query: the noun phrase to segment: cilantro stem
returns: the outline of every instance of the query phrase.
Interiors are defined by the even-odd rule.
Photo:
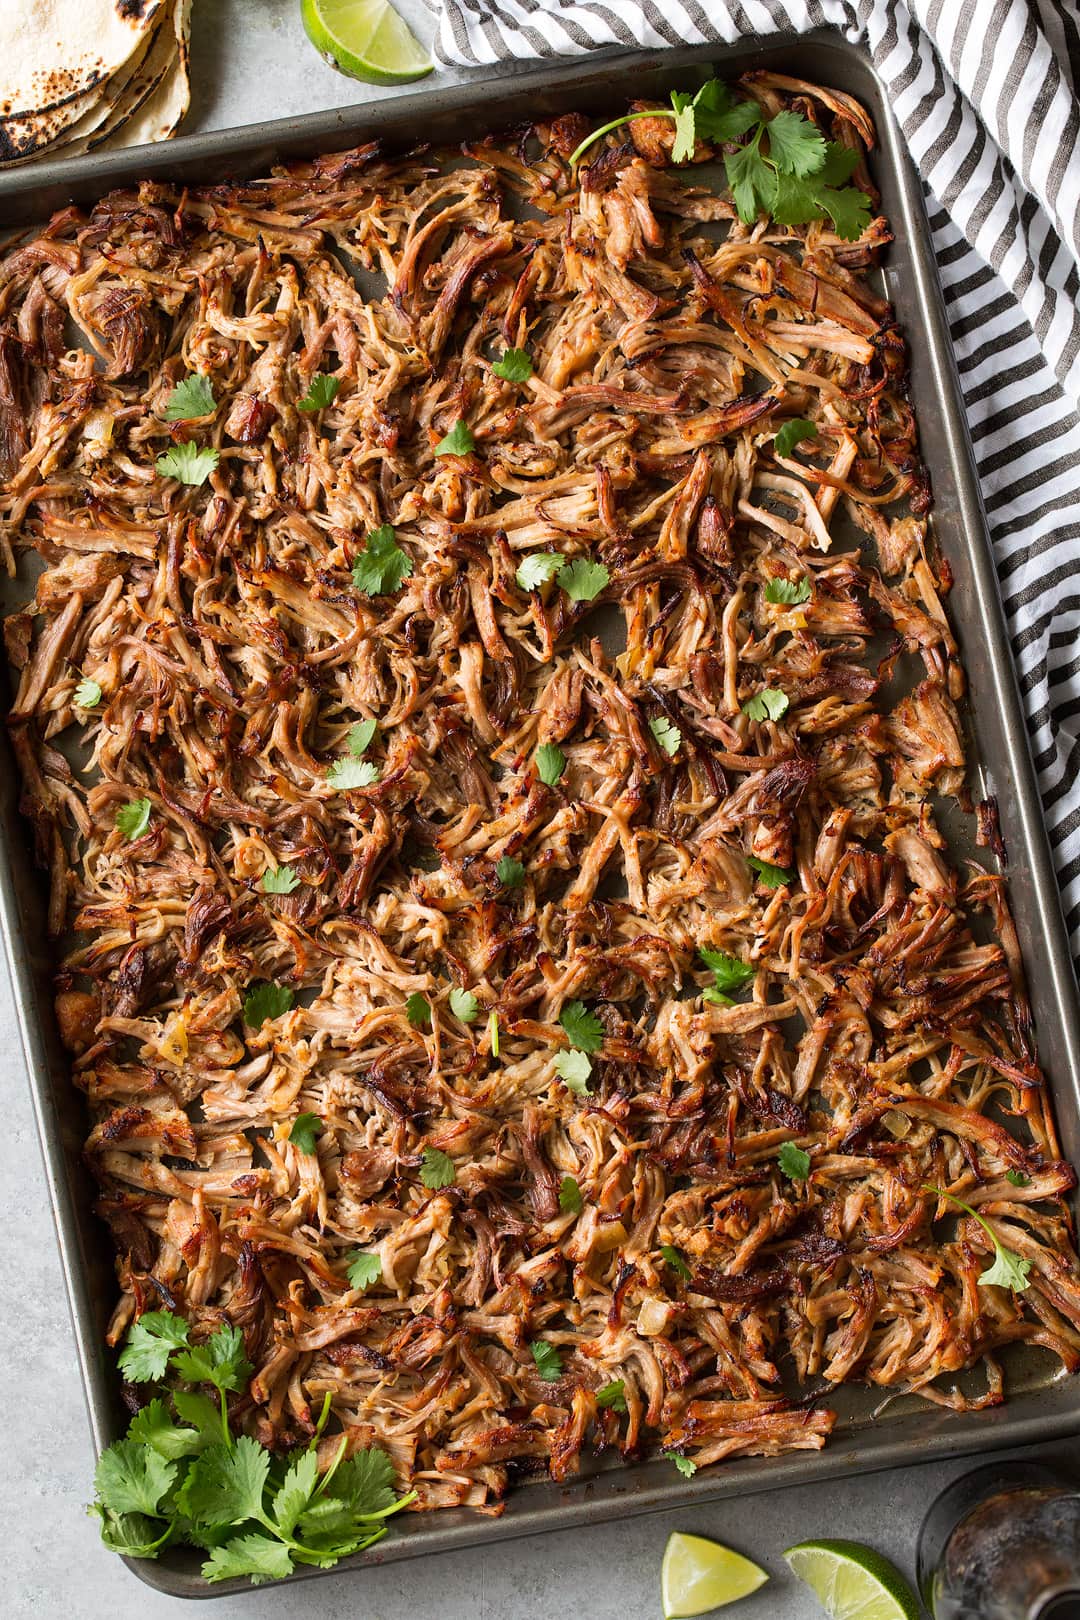
[[[313,1494],[314,1501],[324,1494],[345,1454],[347,1446],[347,1436],[343,1434],[337,1453],[331,1465],[322,1477]]]
[[[995,1251],[1001,1246],[1000,1241],[985,1219],[970,1205],[946,1190],[925,1183],[920,1189],[924,1193],[931,1194],[953,1204],[977,1221],[993,1244]]]
[[[219,1388],[219,1396],[221,1412],[223,1439],[226,1449],[232,1450],[232,1438],[228,1420],[226,1393],[223,1388]]]
[[[611,121],[593,132],[583,140],[571,155],[569,161],[571,168],[576,166],[587,149],[605,135],[625,124],[638,119],[653,117],[665,117],[676,121],[677,115],[672,108],[657,108],[633,112]]]

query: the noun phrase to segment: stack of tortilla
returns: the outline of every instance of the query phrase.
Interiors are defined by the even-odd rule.
[[[189,25],[191,0],[0,0],[0,168],[35,159],[75,157],[103,146],[129,146],[167,139],[174,133],[189,105]]]

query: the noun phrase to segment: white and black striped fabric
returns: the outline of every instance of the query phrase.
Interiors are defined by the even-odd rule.
[[[733,42],[739,38],[831,26],[867,46],[923,180],[952,333],[1074,955],[1080,955],[1080,415],[1080,102],[1080,0],[824,0],[441,0],[436,53],[444,62],[474,67],[514,58],[548,58],[602,49]]]

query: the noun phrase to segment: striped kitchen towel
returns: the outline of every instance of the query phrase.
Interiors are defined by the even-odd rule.
[[[925,185],[930,219],[1044,804],[1074,951],[1080,955],[1080,415],[1080,112],[1075,81],[1080,69],[1080,0],[833,0],[441,0],[436,53],[446,63],[475,66],[515,58],[547,58],[605,49],[707,43],[831,26],[868,48]]]

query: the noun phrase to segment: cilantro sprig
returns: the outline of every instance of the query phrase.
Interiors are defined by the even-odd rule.
[[[568,1174],[562,1177],[558,1197],[560,1212],[578,1215],[583,1211],[583,1199],[580,1187],[575,1177]]]
[[[781,1145],[777,1155],[777,1164],[782,1174],[790,1180],[807,1181],[811,1171],[811,1156],[791,1141],[785,1141]]]
[[[496,867],[496,875],[499,881],[505,888],[514,889],[522,886],[525,879],[525,867],[523,863],[513,857],[505,855],[498,860]]]
[[[754,966],[726,952],[700,948],[698,954],[704,963],[713,973],[714,983],[702,992],[703,999],[716,1005],[733,1005],[732,995],[754,977],[756,970]]]
[[[170,391],[162,414],[164,421],[185,421],[194,420],[213,414],[215,407],[213,388],[208,375],[198,373],[187,376]]]
[[[439,441],[434,450],[434,456],[467,456],[475,450],[475,438],[467,423],[460,417],[445,436]]]
[[[397,546],[395,529],[389,524],[384,524],[367,534],[363,547],[354,560],[351,571],[355,588],[369,596],[395,593],[413,573],[413,563],[406,553]]]
[[[76,686],[73,695],[73,702],[75,706],[84,710],[91,710],[97,707],[102,701],[102,689],[99,683],[93,679],[84,677]]]
[[[326,374],[317,373],[312,376],[306,394],[296,402],[298,409],[309,413],[313,413],[329,407],[337,396],[341,385],[340,379]]]
[[[590,1057],[583,1051],[576,1049],[558,1051],[555,1057],[554,1068],[556,1074],[573,1094],[580,1097],[586,1097],[591,1095],[588,1082],[592,1074],[592,1065]]]
[[[186,441],[175,445],[156,459],[155,468],[159,475],[190,486],[201,486],[219,465],[220,455],[214,447],[200,447],[193,441]]]
[[[530,1343],[529,1348],[537,1371],[542,1379],[549,1382],[555,1382],[562,1377],[562,1361],[559,1351],[555,1346],[544,1340],[535,1340]]]
[[[649,722],[650,731],[657,742],[668,757],[674,757],[682,743],[682,733],[679,727],[664,716],[653,717]]]
[[[725,168],[737,213],[744,223],[753,224],[762,213],[779,224],[798,225],[829,216],[836,234],[846,240],[857,240],[870,225],[870,197],[849,183],[860,153],[835,142],[827,142],[819,129],[801,114],[785,108],[770,119],[753,100],[736,100],[725,83],[712,78],[694,94],[672,91],[670,108],[649,108],[612,120],[585,138],[570,157],[571,168],[604,135],[639,118],[670,119],[675,126],[671,160],[678,165],[692,160],[699,139],[721,145],[742,141],[735,151],[724,156]]]
[[[425,1146],[421,1155],[420,1181],[427,1190],[438,1191],[454,1183],[456,1176],[456,1170],[453,1159],[441,1149]]]
[[[579,1000],[573,1000],[565,1005],[559,1015],[559,1021],[573,1048],[581,1052],[591,1054],[600,1050],[604,1040],[604,1027],[598,1017]]]
[[[385,1519],[415,1499],[415,1493],[397,1497],[393,1466],[387,1454],[373,1447],[345,1458],[348,1439],[343,1435],[333,1462],[320,1479],[317,1448],[330,1414],[329,1393],[309,1445],[279,1459],[246,1434],[234,1438],[228,1422],[227,1395],[245,1389],[253,1369],[245,1357],[242,1333],[230,1324],[221,1325],[203,1344],[190,1346],[188,1322],[163,1311],[144,1315],[131,1331],[121,1363],[134,1382],[157,1381],[168,1369],[187,1382],[209,1385],[219,1393],[219,1407],[203,1393],[177,1390],[165,1399],[156,1396],[133,1418],[125,1437],[103,1452],[95,1476],[96,1499],[89,1510],[99,1519],[104,1545],[126,1557],[155,1558],[165,1546],[181,1542],[202,1548],[208,1555],[201,1572],[211,1582],[246,1576],[254,1583],[287,1577],[298,1564],[326,1567],[380,1539],[386,1532]],[[150,1361],[143,1360],[148,1345],[155,1347]]]
[[[555,786],[563,775],[566,767],[566,758],[561,748],[557,744],[545,743],[539,746],[534,757],[537,771],[541,781],[549,786]]]
[[[506,349],[499,360],[492,363],[492,372],[503,380],[511,382],[525,382],[533,375],[533,364],[530,356],[526,350],[511,347]]]
[[[748,718],[759,723],[768,720],[778,721],[786,712],[789,706],[789,700],[786,694],[779,688],[766,687],[743,703],[740,709]]]
[[[145,834],[149,826],[151,815],[151,804],[149,799],[144,797],[127,803],[119,808],[115,815],[115,825],[127,842],[133,842]]]
[[[978,1282],[980,1286],[998,1285],[1019,1294],[1029,1287],[1029,1275],[1032,1262],[1018,1255],[1003,1245],[994,1231],[984,1218],[970,1205],[954,1195],[934,1185],[923,1185],[920,1190],[953,1204],[976,1221],[990,1239],[994,1249],[995,1258],[991,1265],[979,1275]]]

